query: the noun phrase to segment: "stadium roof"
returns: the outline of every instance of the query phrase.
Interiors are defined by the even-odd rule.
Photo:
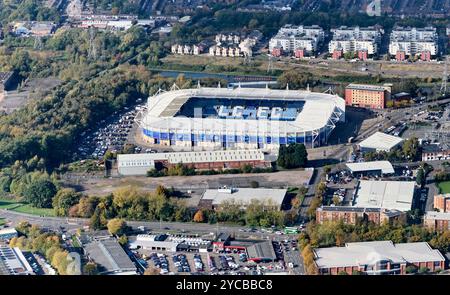
[[[237,132],[248,133],[248,131],[256,133],[263,131],[280,131],[284,132],[293,131],[301,132],[315,130],[325,127],[329,124],[330,118],[339,118],[345,111],[345,101],[336,95],[295,90],[279,90],[255,88],[238,88],[233,89],[223,88],[209,88],[187,89],[165,92],[155,96],[148,100],[148,111],[142,122],[144,126],[150,126],[154,129],[177,129],[183,131],[189,132],[194,129],[205,130],[223,130],[227,131],[232,130]],[[305,103],[301,111],[294,121],[260,120],[242,120],[236,119],[230,120],[226,120],[218,118],[198,118],[174,117],[177,112],[187,101],[190,97],[199,97],[203,99],[212,99],[223,98],[228,99],[261,100],[300,101],[304,101]]]
[[[364,148],[373,149],[377,151],[389,151],[396,146],[402,142],[404,142],[402,138],[390,135],[381,132],[377,132],[370,136],[366,139],[359,143],[360,148]]]
[[[264,203],[271,203],[278,206],[281,206],[287,193],[287,189],[283,189],[249,188],[225,188],[223,189],[207,189],[202,196],[202,200],[212,200],[212,205],[219,205],[225,201],[229,201],[233,200],[238,203],[242,203],[244,205],[250,203],[250,201],[254,199],[260,201]]]
[[[91,242],[84,246],[88,256],[92,259],[104,269],[103,273],[113,274],[118,273],[123,273],[136,274],[136,267],[130,259],[124,250],[115,238],[110,238]]]
[[[352,173],[364,172],[380,170],[382,174],[392,174],[395,172],[393,167],[391,163],[388,161],[373,161],[369,162],[349,163],[345,164]]]
[[[316,255],[316,263],[319,268],[323,268],[342,267],[364,265],[372,265],[377,261],[384,259],[389,260],[393,263],[411,263],[437,261],[443,261],[445,260],[441,253],[437,250],[432,249],[427,242],[393,244],[393,241],[373,241],[369,242],[346,243],[345,247],[341,247],[319,248],[314,250]]]
[[[357,190],[353,206],[358,207],[376,207],[388,209],[394,209],[402,211],[406,211],[411,210],[415,189],[415,182],[411,181],[410,182],[402,181],[374,181],[360,180]]]

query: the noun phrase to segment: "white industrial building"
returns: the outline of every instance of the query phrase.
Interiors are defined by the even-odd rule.
[[[209,150],[226,149],[251,149],[278,150],[279,144],[302,143],[309,148],[317,147],[326,143],[330,134],[338,122],[345,122],[345,101],[340,97],[336,95],[297,90],[281,90],[254,88],[200,88],[194,89],[184,89],[158,93],[148,100],[147,112],[143,116],[140,122],[143,132],[143,139],[150,144],[168,146],[175,146],[180,150],[205,149]]]
[[[395,174],[393,173],[395,173],[394,169],[392,165],[389,161],[372,161],[370,162],[347,163],[346,164],[347,168],[349,169],[352,174],[364,174],[362,175],[374,173],[381,175]]]
[[[343,53],[351,52],[366,51],[369,55],[373,55],[377,53],[379,48],[379,45],[383,31],[377,27],[368,27],[364,28],[356,27],[349,27],[344,26],[331,30],[333,37],[329,44],[329,52],[332,53],[337,50],[342,50]]]
[[[403,211],[408,211],[412,209],[415,192],[415,182],[411,181],[383,181],[361,180],[356,189],[353,204],[354,207],[380,208]]]
[[[275,48],[283,48],[284,51],[289,52],[293,52],[298,49],[303,49],[307,52],[312,53],[317,50],[318,46],[324,39],[324,30],[320,27],[316,25],[312,26],[306,26],[284,25],[278,32],[269,42],[269,50],[271,51]]]
[[[388,152],[392,150],[396,147],[402,144],[403,140],[402,138],[395,136],[383,133],[384,132],[376,132],[358,144],[361,152],[370,152],[374,151],[379,152],[383,151]]]
[[[352,271],[359,271],[368,274],[405,274],[407,266],[413,264],[417,266],[422,266],[427,267],[432,271],[439,269],[444,269],[445,258],[439,251],[431,248],[429,244],[425,242],[409,243],[401,243],[395,244],[391,241],[371,241],[367,242],[360,242],[346,243],[344,247],[340,247],[318,248],[314,250],[315,256],[315,262],[319,270],[319,274],[339,274],[340,270],[351,274]]]
[[[167,166],[171,166],[179,164],[184,164],[191,165],[198,168],[210,169],[221,168],[225,169],[228,167],[238,168],[245,164],[251,163],[255,166],[270,166],[270,159],[260,150],[218,150],[216,151],[175,152],[167,153],[154,153],[132,154],[119,154],[117,157],[118,169],[118,173],[125,176],[130,175],[145,175],[151,169],[156,168],[155,163],[160,162]]]
[[[7,246],[0,246],[0,275],[33,275],[34,272],[28,261],[25,257],[20,249],[16,247],[15,248],[11,248]]]
[[[395,56],[399,52],[403,52],[407,56],[414,56],[423,52],[429,52],[432,56],[436,56],[438,53],[438,35],[435,27],[430,27],[421,28],[409,27],[406,28],[402,27],[397,27],[393,29],[390,38],[389,51],[390,55]]]
[[[233,188],[223,187],[225,188],[213,189],[207,189],[204,193],[200,201],[199,207],[209,207],[213,209],[220,207],[223,202],[233,202],[236,204],[241,204],[244,209],[252,200],[256,200],[267,206],[275,206],[280,209],[282,206],[287,193],[287,189],[250,188]]]

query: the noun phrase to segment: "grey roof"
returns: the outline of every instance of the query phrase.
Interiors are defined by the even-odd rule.
[[[320,211],[325,211],[344,212],[357,212],[361,213],[366,212],[377,212],[381,211],[381,208],[368,208],[360,207],[342,206],[323,206],[317,209]]]
[[[316,259],[316,263],[319,268],[346,267],[362,265],[372,265],[378,261],[383,260],[389,260],[393,263],[422,262],[445,261],[441,253],[437,250],[432,249],[427,242],[395,244],[391,241],[372,241],[368,242],[347,243],[344,247],[339,247],[321,248],[315,249]]]
[[[383,150],[388,151],[390,150],[404,141],[402,138],[380,132],[377,132],[370,136],[366,139],[359,143],[360,148],[370,148],[378,150]]]
[[[248,247],[247,248],[248,259],[256,259],[258,258],[263,259],[267,259],[276,260],[277,257],[275,253],[273,245],[271,241],[266,241],[255,244],[252,245]]]
[[[431,211],[427,211],[424,217],[425,220],[450,220],[450,212],[441,212]]]
[[[371,161],[369,162],[347,163],[346,164],[346,165],[352,173],[373,171],[377,171],[379,170],[384,174],[393,174],[395,171],[392,165],[389,161]]]
[[[93,241],[84,246],[88,256],[98,264],[105,269],[102,273],[110,273],[131,272],[136,271],[136,267],[124,250],[115,238],[111,238],[102,240]]]
[[[287,193],[287,189],[280,189],[252,188],[228,188],[223,189],[207,189],[202,196],[202,200],[212,200],[212,205],[219,205],[225,201],[231,201],[233,200],[237,203],[242,203],[243,206],[249,203],[253,200],[257,200],[268,205],[268,204],[272,204],[277,206],[281,206]]]

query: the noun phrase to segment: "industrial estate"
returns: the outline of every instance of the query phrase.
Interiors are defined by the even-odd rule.
[[[383,1],[379,12],[359,1],[306,1],[286,0],[264,1],[152,1],[100,1],[82,0],[40,1],[0,1],[0,275],[319,275],[449,275],[450,264],[450,90],[448,84],[450,53],[449,1],[423,1],[413,12],[406,1]]]

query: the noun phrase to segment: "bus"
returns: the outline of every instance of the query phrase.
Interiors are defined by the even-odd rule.
[[[284,229],[284,233],[287,234],[298,234],[298,228],[296,227],[285,227]]]

